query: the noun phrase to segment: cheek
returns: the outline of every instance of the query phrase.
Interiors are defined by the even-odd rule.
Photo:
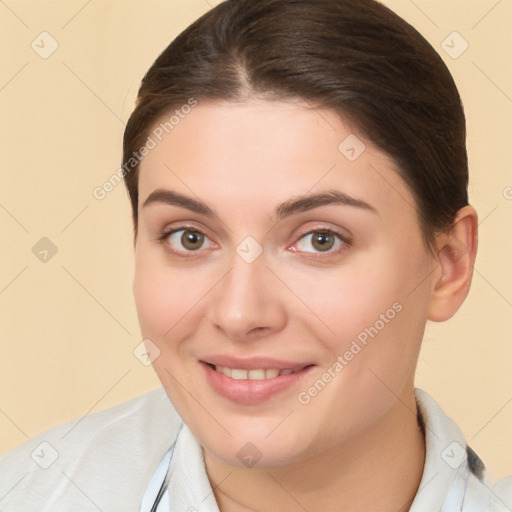
[[[402,277],[398,275],[381,258],[380,262],[359,261],[344,265],[330,272],[319,272],[312,279],[311,276],[295,277],[296,289],[297,296],[304,298],[304,303],[310,311],[303,314],[303,318],[311,317],[319,327],[315,330],[319,333],[323,323],[326,328],[325,332],[331,334],[326,338],[336,340],[342,344],[350,340],[367,327],[371,326],[379,319],[380,315],[393,308],[393,304],[400,300],[403,286]],[[334,345],[335,349],[343,349]],[[301,310],[298,305],[297,311]],[[389,313],[393,314],[394,310]]]
[[[345,373],[359,376],[371,367],[392,376],[393,372],[402,372],[402,378],[414,367],[425,324],[425,314],[428,297],[424,290],[428,285],[420,285],[428,271],[423,262],[420,246],[415,253],[414,248],[409,248],[409,259],[401,257],[399,246],[391,249],[389,245],[384,249],[354,260],[328,275],[319,273],[317,279],[300,281],[299,294],[307,299],[307,305],[315,314],[309,325],[317,324],[316,333],[327,332],[319,320],[329,327],[329,335],[318,336],[328,350],[330,361],[335,361],[338,356],[344,356],[349,363]]]
[[[167,285],[166,279],[159,279],[157,273],[141,265],[136,266],[134,285],[134,296],[142,333],[144,337],[155,338],[160,338],[161,334],[171,327],[177,301],[173,298],[174,294],[169,292]]]
[[[173,269],[163,264],[148,250],[140,249],[136,256],[134,284],[134,297],[140,325],[143,336],[153,339],[157,342],[167,336],[171,336],[174,331],[175,327],[199,299],[201,292],[198,288],[196,281],[190,278],[190,274],[183,270]]]

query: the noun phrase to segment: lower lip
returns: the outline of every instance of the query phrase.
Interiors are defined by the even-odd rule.
[[[206,363],[201,362],[201,365],[204,369],[208,383],[218,394],[232,401],[245,404],[255,404],[260,403],[295,385],[313,370],[315,366],[309,366],[300,371],[286,375],[282,375],[271,379],[253,380],[246,379],[242,380],[233,379],[215,370]]]

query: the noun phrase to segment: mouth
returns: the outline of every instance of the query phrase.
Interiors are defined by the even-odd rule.
[[[274,361],[264,360],[252,360],[250,361],[235,361],[229,365],[214,364],[213,362],[200,361],[207,384],[216,394],[234,403],[249,405],[261,404],[271,399],[277,400],[285,397],[284,393],[297,393],[307,385],[304,381],[317,366],[313,364],[279,363]],[[246,366],[244,369],[239,366]]]
[[[291,368],[285,368],[281,369],[277,368],[260,368],[252,369],[234,368],[206,363],[211,368],[217,372],[221,373],[226,376],[236,380],[263,380],[274,379],[278,377],[300,372],[306,368],[314,365],[307,365]]]

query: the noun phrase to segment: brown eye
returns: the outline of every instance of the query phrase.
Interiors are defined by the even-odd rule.
[[[181,242],[184,247],[188,250],[195,250],[200,249],[204,242],[204,235],[197,232],[189,231],[184,231],[181,237]]]
[[[322,251],[327,251],[331,249],[334,245],[335,240],[334,236],[328,233],[313,233],[312,244],[317,250]]]
[[[202,248],[208,238],[202,233],[188,229],[180,229],[168,234],[166,237],[167,242],[175,251],[188,252],[197,251]]]
[[[319,230],[315,231],[311,231],[303,236],[301,238],[296,244],[298,251],[306,253],[333,253],[337,252],[337,249],[343,248],[343,246],[349,245],[348,241],[338,234],[329,230]]]

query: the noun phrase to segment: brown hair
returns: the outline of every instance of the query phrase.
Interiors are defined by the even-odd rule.
[[[456,86],[447,67],[432,46],[410,25],[386,7],[373,0],[227,0],[203,15],[179,35],[160,55],[143,78],[135,109],[127,123],[123,144],[124,178],[131,200],[136,238],[138,215],[138,163],[126,173],[126,163],[144,144],[155,122],[173,109],[186,104],[193,98],[197,101],[218,99],[241,101],[251,96],[262,96],[272,99],[290,100],[298,98],[335,111],[396,162],[398,172],[410,188],[415,198],[418,216],[426,244],[432,248],[435,234],[450,228],[457,211],[468,203],[467,189],[468,179],[464,113]]]

